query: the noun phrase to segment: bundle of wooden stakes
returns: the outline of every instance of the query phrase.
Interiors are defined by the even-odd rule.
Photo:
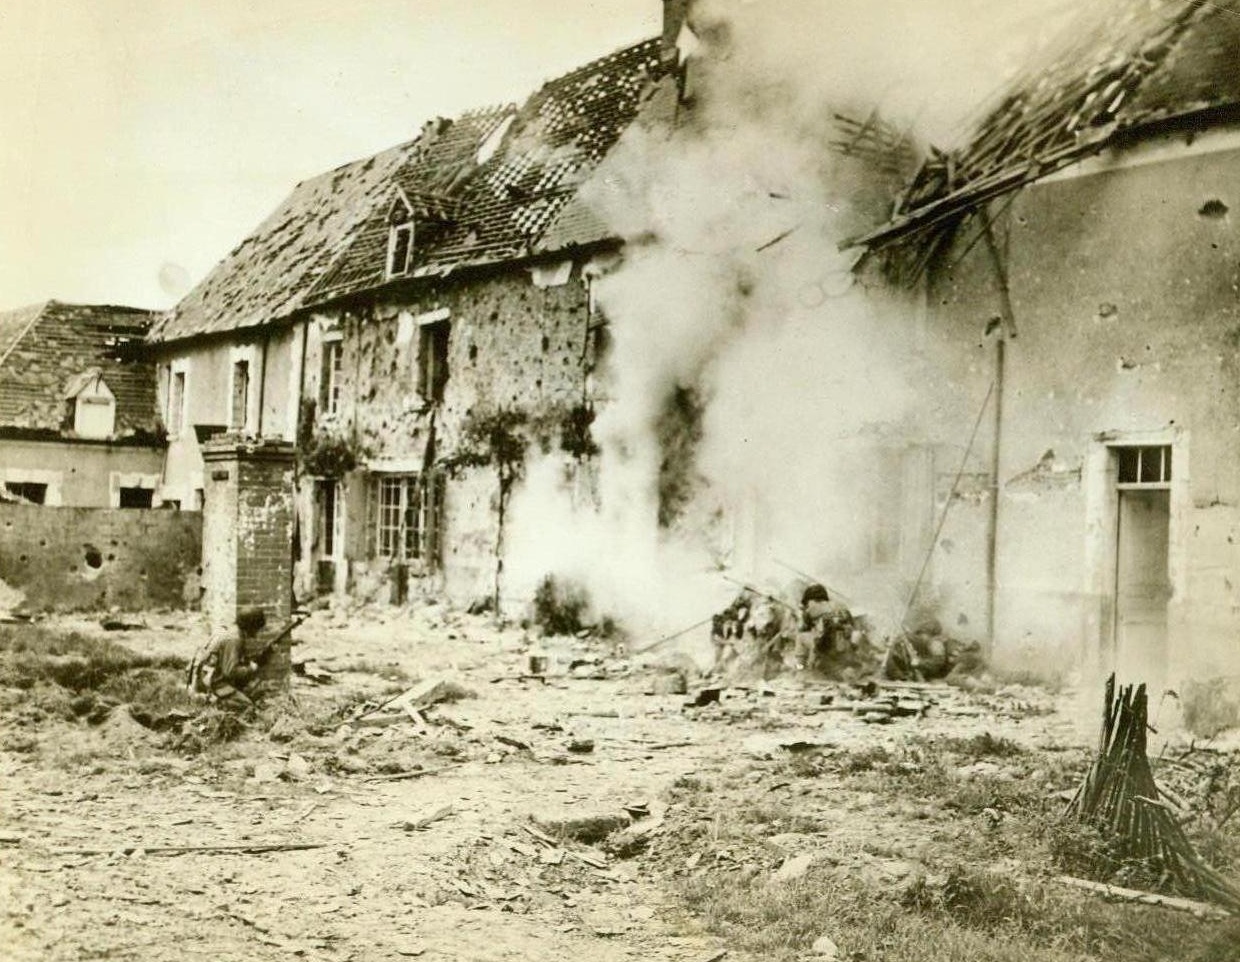
[[[1199,858],[1168,806],[1161,800],[1147,756],[1148,701],[1145,684],[1123,686],[1117,695],[1114,674],[1108,679],[1099,752],[1066,813],[1101,831],[1108,848],[1096,868],[1109,875],[1122,866],[1138,864],[1157,876],[1156,887],[1167,892],[1220,905],[1240,912],[1240,892]]]

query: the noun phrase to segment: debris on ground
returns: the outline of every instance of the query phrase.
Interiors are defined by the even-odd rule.
[[[872,627],[864,615],[857,614],[820,584],[811,582],[800,588],[795,601],[744,583],[734,601],[711,619],[711,637],[714,653],[712,673],[718,676],[755,675],[764,679],[786,671],[806,672],[821,677],[851,679],[872,673],[880,663],[881,651],[871,643]]]

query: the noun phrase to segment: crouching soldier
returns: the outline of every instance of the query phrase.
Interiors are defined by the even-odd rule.
[[[825,587],[819,584],[811,584],[802,594],[800,606],[801,612],[800,626],[795,638],[795,653],[797,668],[803,670],[820,670],[832,654],[838,654],[851,645],[854,626],[854,619],[849,609],[842,603],[831,599]]]
[[[714,658],[713,671],[720,672],[733,664],[739,656],[741,646],[747,630],[752,612],[754,599],[752,593],[746,589],[724,610],[713,616],[711,638],[714,649]]]

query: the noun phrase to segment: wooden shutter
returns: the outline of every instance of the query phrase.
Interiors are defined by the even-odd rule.
[[[438,567],[442,559],[443,514],[445,497],[446,477],[442,471],[431,471],[426,474],[428,494],[428,505],[426,526],[427,548],[426,559],[429,566]]]
[[[345,541],[345,558],[352,560],[368,559],[374,556],[375,531],[377,522],[374,513],[372,490],[373,485],[372,476],[361,470],[348,473],[344,479]]]

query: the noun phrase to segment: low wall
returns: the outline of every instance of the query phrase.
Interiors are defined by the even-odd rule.
[[[200,593],[201,513],[157,510],[0,505],[0,581],[25,594],[25,610],[87,611],[111,609],[196,608]]]

